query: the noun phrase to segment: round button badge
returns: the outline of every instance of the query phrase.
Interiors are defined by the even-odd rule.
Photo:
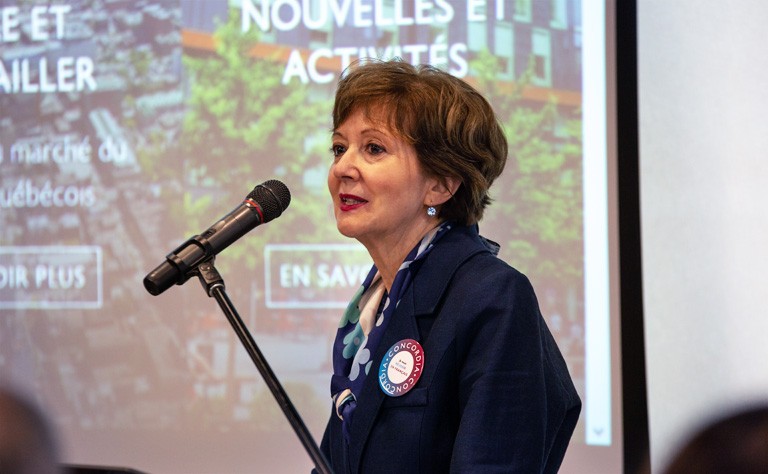
[[[423,371],[424,359],[424,353],[422,347],[418,341],[411,339],[404,339],[393,345],[387,352],[382,360],[379,370],[379,385],[384,393],[393,397],[398,397],[407,393],[416,385]]]

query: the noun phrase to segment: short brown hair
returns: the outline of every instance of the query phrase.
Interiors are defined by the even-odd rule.
[[[440,207],[440,217],[469,225],[477,223],[482,217],[484,209],[491,201],[487,191],[493,182],[502,172],[506,163],[508,147],[504,133],[491,106],[479,92],[460,79],[429,65],[414,66],[401,60],[368,60],[354,64],[347,69],[338,83],[333,112],[333,126],[335,130],[356,111],[361,110],[370,118],[376,114],[383,113],[388,127],[413,146],[423,169],[429,175],[439,177],[453,177],[462,183],[452,198]]]

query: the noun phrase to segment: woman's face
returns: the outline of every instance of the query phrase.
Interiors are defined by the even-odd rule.
[[[372,251],[371,246],[384,249],[402,246],[407,247],[406,252],[427,232],[438,223],[437,219],[426,215],[426,206],[437,203],[430,202],[437,179],[426,177],[421,168],[414,147],[402,140],[386,126],[384,121],[369,121],[360,110],[353,114],[334,131],[332,138],[333,163],[328,174],[328,185],[333,201],[337,227],[343,235],[357,239]]]

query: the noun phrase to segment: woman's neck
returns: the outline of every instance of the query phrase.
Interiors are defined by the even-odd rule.
[[[384,284],[388,292],[390,292],[396,275],[405,259],[413,248],[431,231],[437,227],[443,222],[431,222],[429,226],[417,229],[408,230],[393,236],[389,239],[376,239],[372,241],[361,241],[368,251],[381,275]]]

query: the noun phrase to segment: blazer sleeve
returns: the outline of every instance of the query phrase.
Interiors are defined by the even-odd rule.
[[[563,359],[541,315],[533,289],[526,277],[507,266],[484,265],[482,276],[468,272],[454,287],[456,302],[462,309],[456,334],[459,387],[460,420],[451,463],[451,472],[518,473],[557,472],[576,424],[581,404]]]

